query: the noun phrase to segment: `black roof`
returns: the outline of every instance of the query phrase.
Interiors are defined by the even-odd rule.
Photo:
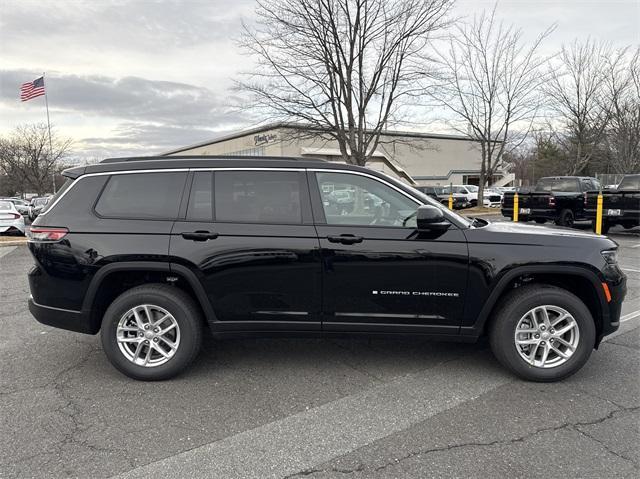
[[[315,158],[256,156],[206,156],[198,155],[195,156],[137,157],[115,158],[106,159],[97,164],[70,168],[62,172],[66,177],[76,178],[85,174],[131,170],[171,169],[186,168],[201,168],[240,167],[259,168],[263,167],[278,168],[310,168],[329,165],[334,169],[352,169],[372,172],[367,169],[342,163],[335,163]]]

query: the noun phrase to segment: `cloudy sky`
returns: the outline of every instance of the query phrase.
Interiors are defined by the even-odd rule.
[[[73,138],[77,156],[91,161],[108,156],[157,153],[214,137],[221,133],[251,125],[256,121],[231,108],[231,80],[241,71],[250,67],[248,59],[242,56],[235,43],[243,21],[251,23],[254,18],[254,0],[186,0],[182,1],[126,0],[0,0],[0,134],[6,134],[18,124],[45,121],[44,100],[39,98],[23,103],[19,102],[19,85],[45,73],[52,124],[61,135]],[[573,39],[590,37],[609,41],[615,45],[640,44],[640,0],[599,1],[571,0],[503,0],[498,3],[498,17],[523,28],[532,37],[554,22],[558,27],[543,47],[550,52]],[[459,16],[472,15],[493,5],[493,1],[458,0],[454,14]]]

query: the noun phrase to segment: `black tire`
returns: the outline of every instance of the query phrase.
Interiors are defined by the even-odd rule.
[[[572,227],[574,223],[574,215],[571,209],[563,209],[560,213],[556,219],[555,223],[558,225],[568,227]]]
[[[546,223],[546,219],[542,218],[536,218],[535,221],[537,224],[542,224]]]
[[[495,312],[489,328],[490,344],[494,355],[501,364],[518,376],[526,380],[540,382],[551,382],[563,379],[575,373],[586,363],[595,345],[596,332],[595,323],[589,310],[579,298],[564,289],[547,285],[534,284],[515,289],[504,298]],[[517,324],[526,313],[535,307],[543,305],[559,306],[569,312],[575,318],[580,334],[580,338],[576,349],[571,357],[565,362],[555,367],[543,368],[534,366],[521,357],[516,348],[514,339]]]
[[[101,329],[101,339],[104,352],[114,367],[129,377],[139,380],[152,381],[168,379],[175,376],[181,372],[194,360],[198,353],[202,342],[202,334],[203,320],[199,308],[189,295],[177,287],[163,284],[150,284],[133,288],[123,293],[114,300],[108,308],[103,317]],[[175,318],[180,330],[180,343],[173,357],[163,364],[153,367],[146,367],[135,364],[125,357],[118,347],[116,332],[118,323],[123,315],[132,308],[144,304],[152,304],[165,309]]]

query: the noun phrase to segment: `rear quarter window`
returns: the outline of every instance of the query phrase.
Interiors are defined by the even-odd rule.
[[[131,173],[114,175],[110,177],[97,202],[95,208],[96,213],[101,217],[114,218],[147,219],[175,219],[178,215],[182,193],[186,178],[187,172],[158,172],[156,173]]]

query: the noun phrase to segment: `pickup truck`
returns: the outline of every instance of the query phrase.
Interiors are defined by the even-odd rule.
[[[446,206],[448,205],[449,197],[449,193],[444,191],[444,188],[439,186],[418,186],[414,188],[427,196],[432,198]],[[471,206],[471,203],[467,199],[465,195],[457,193],[453,193],[453,209],[463,209]]]
[[[558,225],[571,227],[575,220],[585,220],[585,205],[588,191],[600,190],[600,184],[597,179],[589,177],[563,176],[562,177],[545,177],[540,179],[533,189],[522,188],[518,191],[519,203],[519,221],[526,221],[533,220],[537,223],[544,223],[550,219]],[[513,218],[513,201],[515,192],[505,192],[501,209],[503,216]]]
[[[635,174],[631,175],[626,175],[616,188],[603,190],[603,210],[602,233],[607,233],[610,227],[618,224],[623,226],[624,228],[629,229],[640,225],[640,174]],[[595,191],[587,193],[585,209],[586,217],[591,220],[595,230],[598,191]]]

